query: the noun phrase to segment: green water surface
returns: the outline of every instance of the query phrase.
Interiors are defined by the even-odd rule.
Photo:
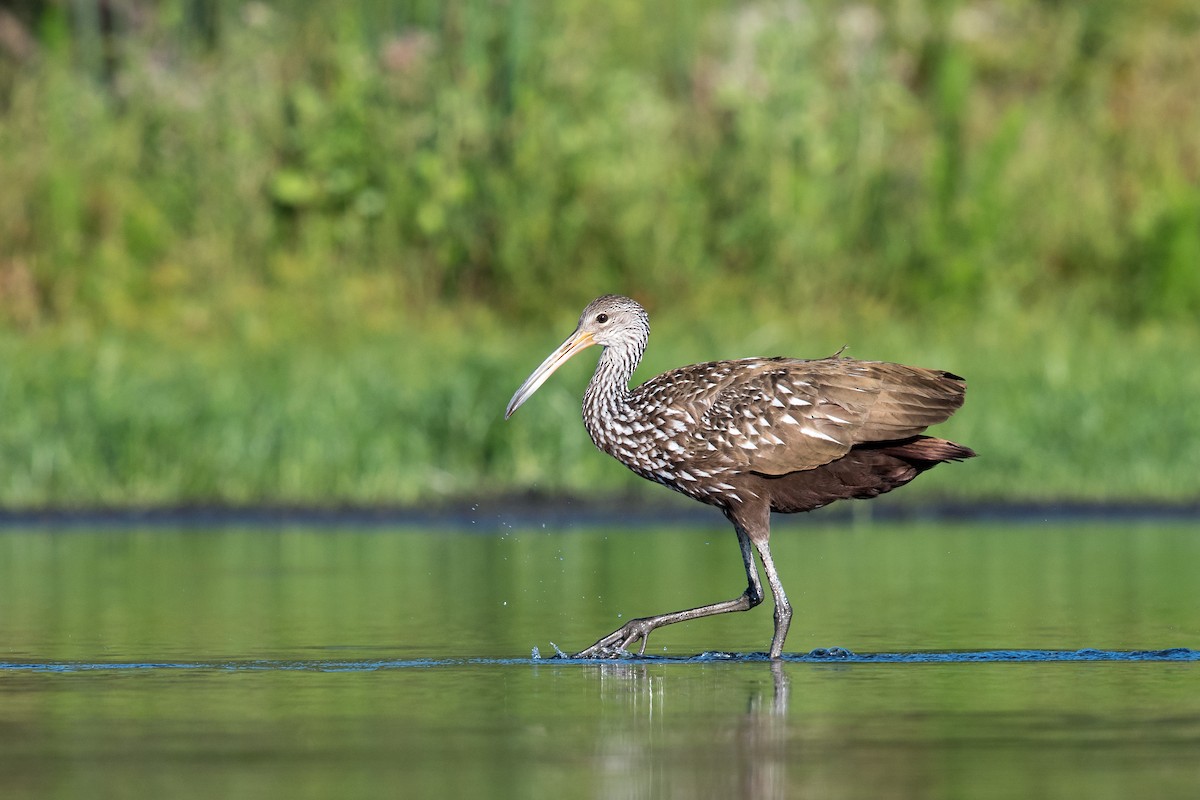
[[[0,789],[2,797],[794,797],[875,798],[1200,797],[1200,662],[814,663],[737,658],[696,663],[677,660],[584,664],[532,660],[530,653],[580,649],[628,618],[733,597],[745,587],[733,532],[715,523],[711,528],[520,530],[187,530],[9,531],[0,533]],[[859,653],[1020,649],[1129,651],[1200,647],[1200,531],[1186,524],[849,526],[781,519],[772,544],[796,612],[787,652],[837,646]],[[769,606],[655,632],[648,652],[673,658],[716,650],[745,655],[767,649],[772,625]]]

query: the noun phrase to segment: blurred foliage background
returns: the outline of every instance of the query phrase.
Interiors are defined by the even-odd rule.
[[[1055,0],[741,1],[360,0],[353,2],[194,0],[47,0],[0,3],[0,501],[3,507],[202,503],[407,503],[520,491],[663,495],[593,450],[576,416],[588,365],[568,367],[507,424],[502,407],[525,375],[569,332],[582,305],[601,292],[630,293],[650,308],[655,331],[641,378],[686,362],[753,355],[824,356],[849,343],[849,355],[952,369],[972,382],[967,406],[942,432],[979,450],[981,459],[935,472],[901,495],[970,498],[1196,500],[1200,484],[1200,7],[1190,0],[1059,2]]]

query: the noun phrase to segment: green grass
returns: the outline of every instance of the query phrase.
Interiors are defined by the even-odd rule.
[[[54,5],[30,31],[31,56],[0,55],[0,499],[0,505],[226,502],[407,502],[528,488],[585,492],[653,491],[593,450],[576,418],[586,366],[565,370],[508,424],[500,412],[518,382],[568,331],[584,302],[603,291],[631,293],[651,307],[655,331],[643,376],[687,362],[753,354],[825,355],[848,343],[852,354],[950,368],[971,380],[968,405],[945,431],[978,449],[981,459],[928,476],[907,492],[972,497],[1195,498],[1200,492],[1195,354],[1200,351],[1200,94],[1200,15],[1191,2],[815,4],[615,1],[600,15],[586,4],[454,2],[222,5],[213,29],[170,2],[122,23],[106,68],[100,30]]]
[[[438,325],[340,343],[313,336],[265,347],[156,341],[126,336],[51,341],[8,338],[0,341],[0,412],[0,495],[8,506],[103,504],[244,503],[390,504],[487,495],[526,488],[601,496],[629,492],[665,499],[666,490],[645,483],[593,448],[579,420],[580,395],[590,370],[587,356],[563,370],[508,422],[502,419],[504,404],[526,374],[569,330],[569,320],[535,334],[484,315],[463,327]],[[825,355],[847,342],[857,357],[902,360],[957,370],[971,381],[967,405],[940,433],[976,448],[979,459],[937,470],[903,492],[914,501],[935,496],[968,499],[1191,499],[1200,491],[1200,421],[1193,409],[1200,392],[1200,371],[1191,366],[1200,343],[1195,329],[1152,325],[1119,334],[1106,325],[1088,326],[905,322],[872,325],[865,319],[771,318],[756,314],[728,324],[696,323],[689,308],[657,313],[650,351],[638,379],[680,363],[715,357],[761,354]]]

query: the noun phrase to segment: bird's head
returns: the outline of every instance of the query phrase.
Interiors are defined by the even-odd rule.
[[[644,346],[649,330],[648,315],[642,306],[630,298],[618,295],[605,295],[593,301],[584,309],[572,338],[589,337],[592,343],[605,347],[614,346],[635,347],[639,345]]]
[[[618,295],[605,295],[589,303],[581,315],[575,331],[530,375],[510,400],[505,413],[506,419],[538,389],[552,373],[574,356],[591,345],[625,348],[640,354],[646,343],[649,333],[648,315],[642,306],[630,298]]]

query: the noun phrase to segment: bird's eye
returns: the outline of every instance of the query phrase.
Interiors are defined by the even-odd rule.
[[[600,313],[596,318],[597,323],[603,324],[608,321],[609,317],[606,313]]]

